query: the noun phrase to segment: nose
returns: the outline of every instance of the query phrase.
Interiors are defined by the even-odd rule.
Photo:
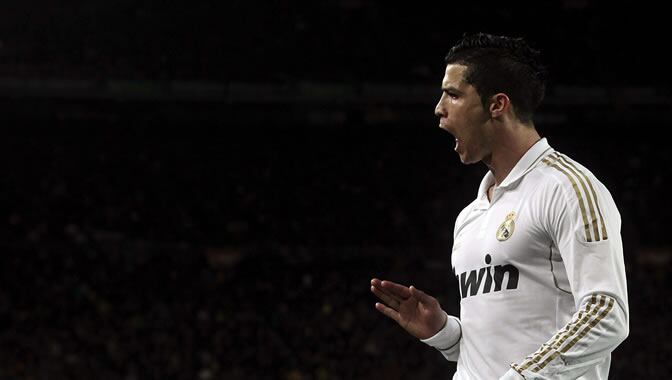
[[[440,118],[445,116],[445,111],[442,106],[445,94],[442,94],[442,95],[437,104],[435,108],[435,115]]]

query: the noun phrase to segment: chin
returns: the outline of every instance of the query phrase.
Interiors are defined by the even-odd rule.
[[[464,155],[460,154],[460,160],[463,164],[467,165],[472,164],[479,162],[478,160],[473,159],[473,157],[471,157]]]

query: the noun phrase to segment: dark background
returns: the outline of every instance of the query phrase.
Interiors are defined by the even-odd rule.
[[[624,6],[584,0],[553,1],[530,5],[413,2],[396,5],[381,1],[346,0],[297,3],[206,0],[198,2],[66,1],[59,4],[30,0],[3,5],[0,11],[0,249],[0,379],[365,379],[451,379],[455,366],[375,311],[368,281],[374,276],[415,285],[438,297],[447,312],[459,314],[459,295],[449,262],[454,217],[475,195],[484,165],[462,166],[452,149],[452,137],[439,129],[432,111],[439,97],[444,54],[463,33],[481,31],[525,37],[540,50],[552,73],[546,99],[535,118],[536,126],[555,148],[588,166],[609,188],[621,212],[631,311],[630,336],[612,355],[611,379],[665,378],[671,374],[670,295],[669,195],[671,158],[666,133],[672,124],[667,22],[662,11],[642,1]]]

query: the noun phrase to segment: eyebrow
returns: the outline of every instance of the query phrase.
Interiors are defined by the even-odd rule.
[[[461,91],[457,88],[451,85],[447,86],[442,86],[442,91],[450,91],[459,93],[463,92]]]

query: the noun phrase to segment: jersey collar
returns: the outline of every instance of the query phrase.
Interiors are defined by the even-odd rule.
[[[554,150],[548,143],[546,138],[542,138],[531,147],[520,159],[498,188],[506,188],[514,184],[532,169],[539,160]],[[495,178],[491,171],[488,171],[482,180],[478,192],[478,199],[485,199],[487,203],[487,191],[491,185],[495,183]]]

